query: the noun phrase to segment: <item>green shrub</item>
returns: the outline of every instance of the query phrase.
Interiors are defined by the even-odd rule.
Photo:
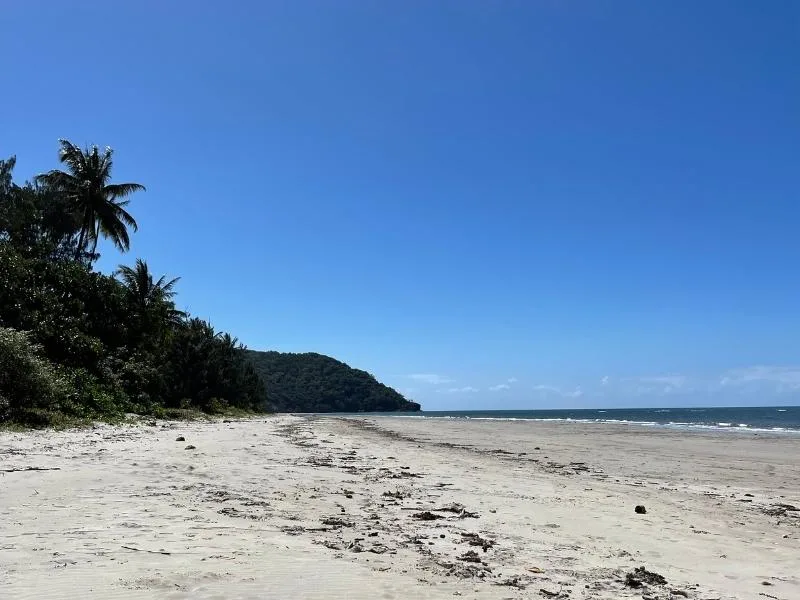
[[[213,397],[206,401],[202,407],[202,411],[207,414],[214,415],[225,414],[229,408],[229,404],[226,400]]]
[[[59,410],[67,399],[70,387],[54,366],[41,355],[41,347],[32,342],[28,333],[8,328],[0,327],[0,421],[12,419],[14,415],[33,410]]]
[[[123,391],[115,386],[104,382],[84,368],[62,368],[62,379],[68,384],[67,400],[62,404],[64,412],[86,418],[98,418],[108,416],[119,416],[129,408],[129,400]]]

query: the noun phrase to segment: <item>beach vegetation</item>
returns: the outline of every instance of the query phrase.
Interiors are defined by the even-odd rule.
[[[52,169],[24,183],[14,182],[15,157],[0,160],[0,423],[19,422],[35,426],[95,419],[119,419],[130,413],[160,416],[192,414],[241,414],[264,411],[400,410],[420,408],[369,375],[320,354],[297,355],[248,351],[232,334],[216,330],[211,323],[176,307],[178,277],[154,273],[142,257],[121,265],[111,274],[96,270],[100,239],[106,239],[122,253],[131,249],[131,234],[139,229],[129,204],[146,189],[141,183],[117,183],[112,178],[113,151],[95,146],[84,148],[60,139],[58,157],[63,169]]]

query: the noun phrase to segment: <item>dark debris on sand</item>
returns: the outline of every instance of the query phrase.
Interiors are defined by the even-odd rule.
[[[427,521],[431,521],[440,519],[444,519],[444,517],[440,515],[435,514],[429,511],[424,511],[417,513],[413,514],[412,517],[419,520]]]
[[[474,550],[470,550],[457,557],[461,561],[473,563],[482,563],[480,556]]]
[[[644,566],[641,566],[626,574],[625,585],[632,588],[642,587],[644,585],[665,585],[667,582],[666,578],[659,574],[646,570]]]
[[[453,503],[451,504],[440,508],[434,509],[438,512],[445,512],[452,513],[463,519],[466,518],[479,518],[479,514],[475,512],[467,511],[465,507],[461,504],[457,503]]]
[[[481,537],[478,533],[461,533],[462,538],[462,542],[467,542],[471,546],[477,546],[482,548],[484,552],[496,545],[495,541]]]

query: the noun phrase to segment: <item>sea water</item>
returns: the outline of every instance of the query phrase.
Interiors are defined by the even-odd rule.
[[[592,409],[517,410],[437,411],[427,411],[415,413],[397,413],[393,416],[412,418],[448,418],[453,419],[563,421],[590,423],[628,423],[654,427],[708,429],[723,431],[762,431],[800,433],[800,407],[794,406],[774,407],[735,407]]]

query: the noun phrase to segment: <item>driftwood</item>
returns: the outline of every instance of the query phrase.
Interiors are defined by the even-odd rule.
[[[62,470],[57,467],[50,468],[44,467],[34,467],[30,466],[28,467],[15,468],[5,469],[0,469],[0,472],[14,472],[35,471],[49,471]]]
[[[123,545],[122,548],[133,551],[150,553],[152,554],[171,555],[171,553],[166,551],[156,551],[144,549],[137,548]]]

